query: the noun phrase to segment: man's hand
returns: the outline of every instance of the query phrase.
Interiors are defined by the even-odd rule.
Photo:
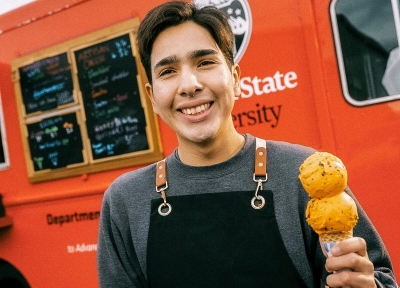
[[[328,272],[334,272],[327,277],[327,284],[329,287],[358,288],[376,288],[374,276],[374,268],[373,264],[368,257],[366,243],[363,238],[355,237],[337,243],[331,250],[332,256],[326,259],[326,268]]]

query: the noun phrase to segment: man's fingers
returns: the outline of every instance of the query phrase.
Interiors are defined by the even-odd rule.
[[[359,272],[354,272],[347,270],[345,270],[329,275],[326,280],[329,287],[338,287],[367,288],[376,288],[375,281],[373,280],[373,276],[364,274]]]
[[[367,248],[365,240],[362,238],[357,237],[354,237],[347,239],[337,243],[331,250],[332,255],[335,256],[339,256],[344,255],[350,253],[356,253],[363,257],[367,256]]]
[[[334,273],[327,277],[327,284],[331,287],[351,287],[355,288],[359,287],[368,288],[375,288],[376,286],[374,279],[374,268],[373,263],[369,260],[367,250],[366,243],[364,239],[357,237],[352,237],[354,238],[347,239],[336,244],[331,250],[332,256],[326,259],[326,270]]]

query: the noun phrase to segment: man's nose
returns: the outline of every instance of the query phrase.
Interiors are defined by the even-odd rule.
[[[198,76],[196,72],[191,69],[183,69],[181,75],[180,80],[179,87],[178,91],[179,95],[189,97],[194,96],[194,94],[202,89],[202,85],[201,84]]]

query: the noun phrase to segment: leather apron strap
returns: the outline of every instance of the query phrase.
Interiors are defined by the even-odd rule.
[[[266,144],[266,140],[260,138],[256,138],[256,146],[254,168],[253,180],[258,183],[255,194],[251,201],[251,206],[255,209],[261,209],[265,203],[265,199],[261,196],[258,195],[258,191],[262,189],[262,183],[267,181],[268,178],[267,173],[267,161]],[[168,188],[167,176],[166,163],[165,159],[164,159],[156,163],[156,191],[160,193],[163,199],[163,203],[158,207],[158,211],[161,216],[166,216],[170,214],[172,210],[172,206],[167,202],[165,190]]]
[[[266,145],[266,141],[262,139],[258,138],[256,138],[256,145],[255,162],[254,173],[255,177],[263,177],[267,178],[267,160]]]

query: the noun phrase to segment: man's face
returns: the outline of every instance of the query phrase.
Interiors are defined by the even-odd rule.
[[[152,102],[154,112],[160,115],[164,122],[175,131],[181,144],[186,141],[199,143],[214,139],[217,135],[228,136],[232,130],[231,113],[235,99],[240,93],[239,77],[240,72],[238,66],[229,67],[221,51],[215,41],[207,30],[193,22],[186,22],[177,26],[168,28],[159,34],[154,43],[151,58],[152,79],[154,83],[146,85],[146,90]],[[196,95],[189,98],[188,95]]]

